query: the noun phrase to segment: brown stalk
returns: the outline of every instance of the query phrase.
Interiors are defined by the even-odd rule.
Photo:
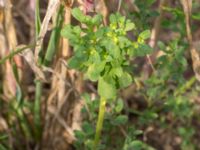
[[[17,45],[17,41],[15,27],[13,22],[12,11],[12,4],[10,0],[6,0],[8,1],[2,1],[4,4],[0,9],[1,23],[0,21],[1,39],[2,37],[1,44],[1,57],[5,57],[8,54],[13,50],[15,49]],[[16,95],[16,87],[17,82],[14,75],[11,63],[11,61],[7,60],[3,66],[2,64],[3,75],[4,79],[3,84],[4,93],[6,97],[10,98]],[[21,80],[22,71],[21,70],[22,65],[21,58],[18,56],[14,56],[14,58],[13,59],[16,64],[18,68],[19,80]]]
[[[69,43],[68,39],[64,38],[62,38],[61,41],[60,54],[60,58],[64,58],[65,59],[70,56]],[[58,101],[62,101],[62,100],[65,94],[66,90],[66,88],[65,83],[61,80],[59,80],[58,83],[59,90],[58,93]],[[66,6],[65,8],[64,21],[65,26],[66,24],[70,24],[71,20],[71,10],[70,6]],[[65,79],[67,78],[67,69],[65,65],[59,62],[60,64],[60,74],[64,80]]]
[[[197,50],[193,44],[193,41],[191,29],[191,22],[190,18],[191,20],[192,6],[192,1],[190,0],[181,0],[181,4],[182,4],[185,16],[186,29],[188,42],[189,42],[190,53],[192,58],[193,68],[195,74],[195,78],[196,77],[199,82],[200,80],[200,58],[199,54]]]
[[[48,99],[48,109],[46,122],[45,129],[45,137],[48,142],[45,147],[57,147],[57,144],[53,141],[60,141],[59,149],[65,148],[69,146],[75,139],[73,131],[79,129],[80,129],[81,112],[80,111],[82,107],[79,99],[77,98],[75,89],[70,86],[65,82],[72,82],[75,86],[79,93],[81,93],[83,85],[83,79],[79,80],[82,76],[78,76],[78,79],[75,79],[75,75],[76,73],[72,70],[68,70],[64,63],[62,63],[61,59],[66,59],[70,57],[71,53],[68,40],[61,37],[59,45],[59,50],[55,62],[55,66],[51,84],[51,93]],[[63,3],[65,7],[63,26],[71,23],[71,7],[74,1],[69,1],[65,0]]]

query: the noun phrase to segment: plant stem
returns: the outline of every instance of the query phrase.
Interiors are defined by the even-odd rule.
[[[93,150],[96,150],[98,146],[100,140],[102,128],[103,126],[104,116],[105,112],[106,100],[105,98],[101,97],[100,101],[99,110],[98,119],[96,127],[96,131],[94,143],[94,147]]]
[[[39,6],[40,0],[36,0],[35,3],[36,7],[35,12],[35,27],[36,33],[35,37],[36,35],[36,41],[37,39],[40,31],[41,25],[40,12],[40,4]]]
[[[42,89],[42,85],[41,81],[37,80],[35,81],[36,89],[35,95],[34,110],[34,120],[35,130],[36,128],[35,133],[36,138],[38,141],[41,137],[41,133],[42,127],[41,122],[40,109],[41,101]]]
[[[35,134],[35,138],[39,141],[41,137],[42,129],[40,112],[41,106],[42,87],[42,84],[40,80],[36,79],[35,82],[36,89],[35,93],[34,110],[34,118]],[[35,40],[37,41],[41,27],[40,9],[40,0],[36,0],[35,3],[36,7],[35,14]],[[40,65],[41,65],[41,60],[42,60],[41,56],[38,56],[39,58],[37,63]]]

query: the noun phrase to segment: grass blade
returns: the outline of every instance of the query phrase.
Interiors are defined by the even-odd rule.
[[[63,19],[64,21],[63,17],[63,13],[64,7],[62,6],[61,5],[57,14],[56,21],[56,25],[51,34],[48,46],[47,51],[45,55],[45,57],[43,63],[45,66],[49,65],[50,61],[51,62],[56,51],[56,49],[58,45],[60,37],[60,32],[62,27]]]

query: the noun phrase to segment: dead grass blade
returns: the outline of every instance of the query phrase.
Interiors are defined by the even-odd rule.
[[[37,45],[35,49],[35,55],[34,53],[35,61],[36,62],[38,62],[39,54],[40,51],[42,47],[42,42],[43,44],[44,37],[48,29],[49,22],[53,15],[56,11],[58,7],[60,4],[60,0],[50,0],[48,6],[46,14],[43,20],[39,34],[38,40],[37,41]]]

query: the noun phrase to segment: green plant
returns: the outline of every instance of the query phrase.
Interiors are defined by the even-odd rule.
[[[193,136],[195,131],[194,130],[192,127],[179,127],[178,130],[179,136],[180,134],[182,138],[181,149],[184,150],[195,150],[195,147],[191,141],[192,137]]]
[[[72,12],[74,18],[70,22],[72,1],[62,0],[56,0],[49,5],[58,7],[56,11],[49,9],[44,13],[47,1],[35,0],[35,9],[32,1],[23,4],[35,10],[35,26],[31,26],[33,19],[28,13],[27,9],[19,10],[20,6],[15,7],[16,1],[12,1],[14,8],[11,13],[16,26],[17,42],[25,44],[29,41],[36,41],[42,39],[40,53],[35,55],[38,61],[31,59],[34,66],[28,66],[33,70],[30,77],[27,68],[25,63],[19,63],[15,56],[27,49],[32,51],[37,45],[18,46],[12,50],[9,48],[13,41],[9,37],[10,33],[15,38],[14,30],[7,30],[5,15],[10,14],[0,10],[0,27],[1,47],[6,47],[6,52],[1,48],[0,71],[0,150],[50,149],[67,149],[73,137],[68,136],[66,128],[74,128],[77,122],[76,102],[74,98],[78,97],[79,79],[83,74],[74,74],[60,62],[60,58],[68,58],[69,50],[74,50],[74,54],[68,61],[69,68],[78,70],[84,74],[85,78],[93,82],[86,81],[82,90],[89,92],[83,94],[81,100],[84,100],[84,105],[80,116],[83,120],[81,125],[82,129],[74,132],[77,140],[71,146],[77,150],[147,150],[162,149],[166,147],[171,147],[171,149],[190,150],[200,149],[198,137],[199,121],[199,97],[200,88],[192,66],[196,66],[194,71],[198,72],[199,61],[192,61],[188,50],[193,46],[197,49],[199,48],[199,25],[200,15],[199,11],[200,5],[197,0],[170,1],[164,0],[160,1],[152,0],[126,0],[126,4],[121,0],[112,0],[106,1],[105,10],[115,13],[117,6],[120,13],[126,16],[126,18],[118,13],[109,15],[102,21],[102,16],[98,14],[91,17],[83,15],[79,9],[75,8]],[[68,38],[71,44],[69,49],[67,39],[63,40],[61,36],[61,30],[66,21],[72,25],[66,25],[62,31],[62,35]],[[50,16],[50,12],[54,13],[50,24],[39,16]],[[150,54],[148,59],[152,58],[153,72],[151,72],[145,54]],[[88,0],[80,6],[87,11],[92,4]],[[40,80],[37,76],[37,70],[44,73],[46,80]],[[187,23],[191,22],[190,28],[193,41],[189,40]],[[48,33],[40,37],[39,33],[44,31],[44,24],[48,29]],[[95,9],[102,5],[104,1],[97,1],[94,5]],[[191,8],[191,13],[187,19],[186,7]],[[152,45],[156,52],[151,55],[152,49],[146,43]],[[146,41],[150,35],[150,31],[145,29],[152,29],[151,39]],[[7,93],[7,88],[12,90],[13,94]],[[18,72],[18,66],[24,68]],[[186,6],[186,1],[192,6]],[[30,35],[35,30],[35,36]],[[199,51],[195,55],[198,59]],[[56,1],[61,3],[57,6]],[[21,72],[23,77],[21,83]],[[8,21],[12,24],[12,20]]]
[[[142,131],[137,129],[133,124],[129,123],[128,116],[122,112],[126,109],[125,107],[122,99],[119,98],[114,101],[110,103],[108,102],[107,106],[109,107],[109,111],[105,112],[104,124],[102,140],[101,141],[101,145],[99,145],[98,149],[101,150],[108,150],[112,149],[119,150],[129,150],[133,149],[142,150],[146,148],[150,150],[150,146],[149,146],[142,141],[138,140],[138,136],[142,135],[144,133]],[[79,130],[75,131],[75,134],[77,139],[74,144],[74,145],[77,150],[81,149],[82,150],[93,150],[93,138],[95,134],[95,121],[96,121],[98,117],[98,113],[96,110],[98,109],[99,103],[98,99],[93,100],[92,101],[90,95],[86,93],[84,94],[83,94],[82,98],[85,102],[85,106],[83,107],[82,112],[84,119],[82,126],[82,130],[81,131]]]
[[[81,24],[82,22],[83,27],[77,26],[68,25],[64,27],[61,33],[64,37],[68,38],[74,50],[74,55],[70,59],[68,63],[69,67],[84,72],[85,78],[89,79],[89,80],[98,82],[98,93],[100,97],[99,112],[93,149],[97,149],[100,139],[101,132],[103,124],[104,116],[106,109],[106,103],[110,100],[116,99],[117,95],[117,90],[126,87],[132,83],[132,78],[129,60],[134,57],[139,56],[144,56],[152,51],[152,50],[149,46],[145,44],[145,40],[150,37],[150,31],[146,30],[139,34],[137,41],[133,41],[128,38],[127,33],[132,32],[136,29],[135,24],[118,13],[116,14],[111,14],[109,18],[110,24],[107,26],[103,25],[102,20],[102,16],[98,14],[93,17],[83,15],[81,11],[77,8],[72,10],[72,14]]]

